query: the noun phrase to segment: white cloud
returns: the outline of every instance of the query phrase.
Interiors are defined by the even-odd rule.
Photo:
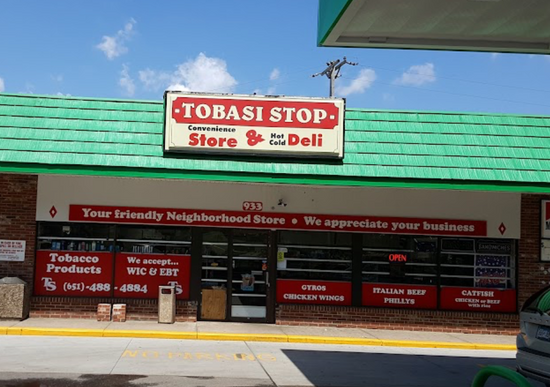
[[[0,78],[0,92],[3,92],[5,90],[5,86],[3,78]]]
[[[363,93],[366,89],[370,88],[372,84],[376,79],[376,74],[374,70],[370,69],[362,69],[359,73],[358,77],[354,79],[346,86],[342,86],[341,84],[337,83],[335,87],[336,89],[336,94],[343,96],[347,96],[352,94]]]
[[[68,93],[66,94],[59,92],[57,92],[56,95],[59,96],[65,96],[69,97],[72,95]]]
[[[219,58],[207,57],[204,53],[200,53],[196,58],[178,65],[174,72],[160,71],[156,71],[149,69],[139,71],[139,78],[146,89],[156,91],[163,89],[183,91],[212,92],[229,93],[237,85],[237,81],[228,73],[226,62]]]
[[[128,48],[124,44],[129,41],[134,33],[134,26],[137,22],[132,18],[124,27],[124,29],[120,30],[113,36],[103,36],[103,41],[99,44],[95,47],[104,52],[108,59],[111,60],[128,52]]]
[[[275,69],[274,68],[270,74],[270,80],[275,80],[279,79],[280,75],[280,71],[276,68]]]
[[[127,96],[133,96],[135,93],[136,88],[135,84],[133,80],[129,74],[129,68],[128,66],[124,64],[121,73],[120,72],[121,77],[119,80],[119,84]]]
[[[57,74],[59,75],[50,75],[50,78],[55,82],[62,82],[63,80],[63,75],[61,74]]]
[[[174,84],[172,84],[167,87],[167,90],[172,91],[182,91],[180,92],[192,91],[188,87],[182,84],[178,83]]]
[[[496,60],[497,57],[500,56],[500,53],[491,53],[491,58],[492,60]]]
[[[402,77],[396,79],[393,83],[399,85],[406,85],[419,86],[423,85],[427,83],[431,83],[436,81],[434,66],[432,63],[426,63],[422,65],[416,65],[412,66],[405,72],[400,76]]]
[[[169,73],[163,72],[157,72],[153,70],[147,68],[138,72],[139,78],[143,85],[147,90],[156,91],[167,86],[164,86],[170,84],[171,76]]]

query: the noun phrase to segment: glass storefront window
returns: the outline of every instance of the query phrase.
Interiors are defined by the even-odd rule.
[[[363,238],[362,261],[362,274],[363,282],[380,283],[413,284],[435,285],[437,281],[437,255],[438,239],[434,237],[389,235],[379,234],[364,234]]]
[[[56,222],[38,223],[38,240],[37,246],[38,250],[83,251],[108,251],[112,249],[112,245],[115,235],[114,226],[101,224],[66,223]]]
[[[441,252],[441,286],[448,286],[503,289],[513,289],[515,282],[515,259],[514,242],[506,240],[490,240],[482,239],[478,240],[453,238],[443,238]]]
[[[278,247],[280,254],[278,260],[278,279],[285,279],[351,281],[352,273],[352,260],[351,235],[343,233],[282,231],[279,235],[279,243]]]
[[[117,226],[116,232],[117,236],[117,251],[131,253],[156,254],[190,254],[191,244],[191,233],[190,228],[184,227],[159,227],[137,226],[128,226]]]

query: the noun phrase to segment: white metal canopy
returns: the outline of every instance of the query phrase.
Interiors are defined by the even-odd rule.
[[[331,26],[327,31],[320,31],[319,44],[324,46],[434,49],[531,53],[550,54],[550,0],[351,0],[340,14],[324,15],[333,18]]]

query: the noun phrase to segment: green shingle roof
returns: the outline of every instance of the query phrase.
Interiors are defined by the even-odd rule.
[[[255,158],[218,158],[189,155],[163,155],[163,103],[159,101],[137,101],[28,95],[0,94],[0,171],[34,173],[60,173],[165,178],[180,178],[314,184],[403,186],[484,189],[550,192],[550,117],[508,115],[390,111],[351,109],[346,110],[345,156],[343,162]]]

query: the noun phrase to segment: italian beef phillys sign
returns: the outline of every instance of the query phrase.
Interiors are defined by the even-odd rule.
[[[211,153],[228,153],[254,155],[289,156],[343,158],[344,111],[344,99],[246,96],[229,95],[191,94],[176,92],[165,92],[165,151]]]

